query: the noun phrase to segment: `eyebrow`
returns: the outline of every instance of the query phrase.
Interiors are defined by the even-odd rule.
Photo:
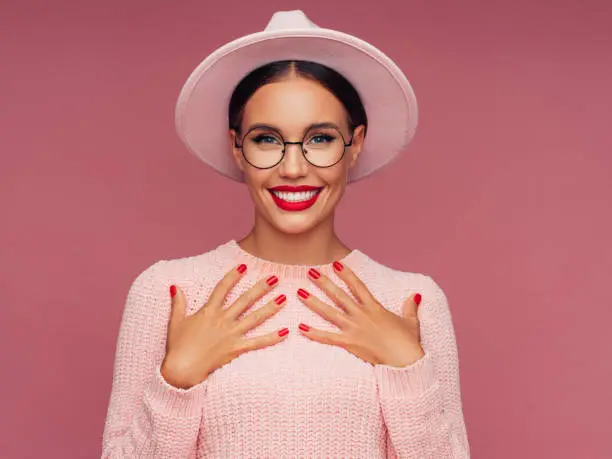
[[[307,126],[301,135],[305,135],[310,129],[323,128],[334,128],[341,132],[342,132],[339,126],[332,122],[321,122],[317,123],[313,123]],[[248,127],[245,132],[258,128],[270,129],[274,130],[278,132],[282,135],[282,130],[276,126],[270,124],[262,123],[256,123]]]

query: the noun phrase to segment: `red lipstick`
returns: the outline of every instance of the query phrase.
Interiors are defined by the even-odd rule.
[[[304,210],[314,205],[320,194],[320,190],[324,187],[317,187],[305,185],[299,186],[293,186],[284,185],[280,186],[269,188],[270,193],[276,205],[283,210],[288,211],[299,211]],[[318,192],[311,198],[305,201],[295,202],[284,200],[274,194],[271,190],[278,191],[294,192],[303,191],[311,191],[318,190]]]
[[[281,191],[293,192],[306,191],[311,191],[320,189],[323,187],[318,187],[306,185],[295,186],[285,185],[280,185],[282,186],[277,186],[269,188],[270,190]]]

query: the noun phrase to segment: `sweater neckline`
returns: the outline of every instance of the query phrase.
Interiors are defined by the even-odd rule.
[[[247,265],[247,272],[257,272],[261,274],[273,274],[280,277],[291,278],[307,278],[310,268],[314,268],[327,275],[335,271],[333,267],[333,263],[305,265],[303,264],[287,264],[276,262],[258,257],[243,249],[234,238],[219,247],[228,251],[233,261],[237,264],[243,263]],[[353,269],[362,252],[357,249],[352,249],[348,254],[337,260]]]

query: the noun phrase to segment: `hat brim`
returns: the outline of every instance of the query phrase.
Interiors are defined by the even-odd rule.
[[[195,68],[183,87],[177,101],[175,113],[175,125],[180,138],[192,153],[223,175],[240,182],[244,181],[242,172],[235,164],[230,153],[228,111],[231,94],[241,79],[253,70],[267,62],[290,59],[313,61],[333,68],[350,81],[361,97],[368,119],[368,130],[360,156],[348,175],[347,182],[354,182],[391,163],[412,140],[418,121],[417,102],[412,88],[405,75],[391,59],[372,45],[354,36],[328,29],[307,29],[257,32],[232,41],[214,51]]]

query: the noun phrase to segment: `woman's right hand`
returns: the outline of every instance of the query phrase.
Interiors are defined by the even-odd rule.
[[[243,353],[272,345],[284,340],[287,335],[281,336],[275,332],[247,339],[242,334],[260,324],[278,312],[286,303],[286,296],[282,294],[238,321],[239,316],[269,291],[278,285],[278,278],[274,276],[260,280],[242,295],[230,306],[224,309],[223,304],[226,296],[241,278],[243,274],[234,268],[219,281],[213,290],[207,303],[199,310],[186,318],[186,299],[181,289],[176,287],[177,291],[172,300],[172,306],[168,327],[166,353],[161,368],[161,374],[168,383],[176,387],[186,389],[202,382],[211,372],[228,363]],[[276,278],[272,286],[267,283]]]

